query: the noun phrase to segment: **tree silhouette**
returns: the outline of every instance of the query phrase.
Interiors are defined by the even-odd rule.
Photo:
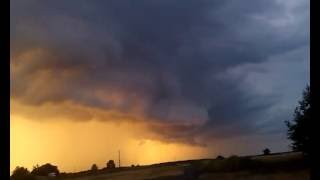
[[[34,178],[30,173],[27,168],[17,166],[14,170],[10,178],[10,179],[15,180],[33,180]]]
[[[107,168],[110,169],[111,169],[115,168],[115,164],[114,160],[109,160],[106,165],[107,165]]]
[[[95,164],[93,164],[91,168],[91,171],[96,172],[98,171],[98,166]]]
[[[265,155],[269,155],[271,151],[267,148],[263,150],[263,154]]]
[[[48,176],[49,173],[55,173],[57,175],[59,174],[59,170],[58,170],[57,166],[52,165],[48,163],[46,164],[45,164],[41,166],[35,166],[33,170],[32,169],[31,174],[41,176]]]
[[[299,103],[294,112],[294,117],[293,122],[285,121],[286,124],[288,128],[288,133],[287,131],[288,138],[292,140],[293,142],[291,146],[294,151],[301,151],[306,154],[309,154],[310,150],[310,127],[311,115],[310,92],[310,88],[311,87],[307,86],[303,93],[303,98]]]
[[[216,157],[216,159],[221,160],[225,159],[223,156],[219,155]]]

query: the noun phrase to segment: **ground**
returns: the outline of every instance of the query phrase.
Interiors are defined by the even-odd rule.
[[[176,162],[171,162],[148,166],[135,167],[131,168],[130,167],[117,170],[111,172],[102,170],[98,173],[88,174],[70,174],[60,177],[56,177],[56,179],[63,180],[171,180],[180,179],[178,180],[189,179],[209,180],[213,179],[234,180],[306,180],[310,179],[310,170],[308,166],[305,162],[301,153],[282,153],[280,154],[274,154],[262,156],[235,157],[222,160],[211,159],[201,160],[195,160]],[[37,180],[47,180],[53,178],[43,177],[38,177]]]

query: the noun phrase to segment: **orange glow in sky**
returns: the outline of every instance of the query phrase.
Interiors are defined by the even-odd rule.
[[[150,164],[154,163],[204,157],[205,152],[205,148],[173,143],[165,143],[158,141],[138,138],[138,134],[146,133],[142,126],[139,126],[132,123],[108,123],[99,121],[73,122],[61,120],[53,121],[44,121],[42,122],[29,120],[17,115],[11,115],[10,142],[10,167],[11,171],[17,166],[22,166],[27,167],[30,171],[34,165],[38,164],[51,163],[57,165],[60,171],[71,172],[85,170],[89,169],[94,162],[101,168],[105,166],[106,162],[110,159],[114,159],[118,164],[118,150],[121,150],[121,165],[126,166],[133,164]]]
[[[118,151],[121,150],[121,165],[125,166],[153,164],[163,162],[207,158],[214,158],[218,155],[253,155],[262,153],[263,149],[268,148],[273,152],[289,151],[291,142],[287,137],[287,128],[284,121],[291,120],[303,87],[309,83],[309,14],[307,1],[296,2],[286,1],[252,1],[249,6],[245,6],[236,1],[206,1],[201,3],[189,2],[180,5],[174,1],[140,1],[133,4],[129,1],[44,1],[38,0],[28,1],[10,0],[10,170],[22,165],[32,171],[33,166],[48,163],[58,166],[60,172],[75,172],[89,170],[94,163],[103,168],[109,160],[114,160],[118,167]]]

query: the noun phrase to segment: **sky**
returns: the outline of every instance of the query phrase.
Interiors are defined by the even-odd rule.
[[[11,94],[10,111],[10,165],[11,171],[17,166],[24,166],[30,170],[37,164],[51,163],[58,166],[61,171],[72,172],[89,169],[94,162],[102,169],[110,158],[118,162],[118,149],[121,153],[121,165],[128,166],[132,164],[149,164],[167,161],[204,158],[214,158],[218,155],[240,155],[259,154],[266,146],[273,152],[288,151],[290,142],[286,137],[286,127],[284,121],[292,119],[294,109],[301,97],[303,90],[309,82],[309,2],[302,0],[249,0],[245,1],[229,0],[220,1],[214,0],[141,0],[137,1],[129,0],[88,1],[84,0],[52,1],[30,0],[10,0],[10,89]]]

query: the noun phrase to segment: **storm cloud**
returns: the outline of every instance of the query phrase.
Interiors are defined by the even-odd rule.
[[[96,109],[104,113],[113,112],[118,115],[112,121],[120,121],[124,119],[146,123],[160,140],[204,145],[212,137],[226,138],[237,136],[277,132],[283,130],[283,121],[291,118],[292,111],[304,87],[308,83],[309,41],[309,2],[301,0],[290,1],[270,0],[227,1],[165,0],[118,1],[114,0],[102,1],[45,1],[35,0],[25,1],[11,0],[11,98],[26,105],[36,107],[51,103],[58,105],[68,102],[86,108]],[[88,111],[86,118],[70,118],[70,120],[89,120],[95,117],[107,121],[109,116]]]

